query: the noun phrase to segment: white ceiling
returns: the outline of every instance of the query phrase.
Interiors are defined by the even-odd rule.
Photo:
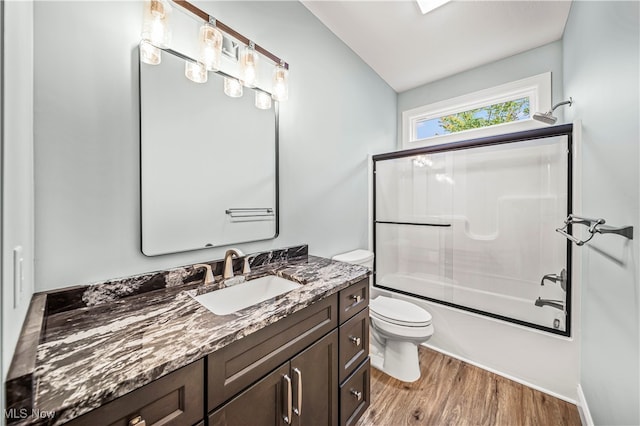
[[[352,1],[300,0],[303,4],[372,68],[396,91],[400,92],[494,61],[558,40],[562,37],[571,4],[570,0],[554,1],[491,1],[483,0],[450,2],[425,15],[421,13],[416,2],[411,0],[363,1]]]

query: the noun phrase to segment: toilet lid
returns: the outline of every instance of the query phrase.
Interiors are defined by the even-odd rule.
[[[378,297],[370,301],[370,309],[371,315],[394,324],[416,327],[424,326],[428,326],[431,322],[432,317],[427,311],[412,303],[402,300],[379,295]]]

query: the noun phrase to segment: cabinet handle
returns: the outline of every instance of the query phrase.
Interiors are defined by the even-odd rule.
[[[293,411],[296,415],[301,416],[302,412],[302,375],[301,371],[297,368],[293,368],[293,372],[297,377],[297,407],[293,409]]]
[[[357,391],[351,388],[350,393],[353,397],[357,399],[357,401],[361,401],[362,399],[362,393],[361,391]]]
[[[354,301],[353,305],[354,305],[360,302],[362,298],[361,295],[351,295],[350,298]]]
[[[356,346],[360,346],[361,342],[361,337],[349,336],[349,340]]]
[[[141,416],[137,416],[128,421],[128,426],[146,426],[146,422]]]
[[[285,409],[286,415],[283,416],[284,421],[288,424],[291,424],[292,420],[292,385],[291,380],[288,375],[284,375],[283,377],[286,383],[286,394],[285,398],[286,402],[286,407]]]

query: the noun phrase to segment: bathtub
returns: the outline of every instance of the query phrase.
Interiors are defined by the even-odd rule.
[[[423,273],[403,273],[399,272],[385,275],[377,278],[376,286],[408,295],[431,300],[474,312],[487,314],[493,317],[504,317],[508,322],[509,318],[543,327],[562,331],[566,331],[566,315],[564,311],[548,306],[539,307],[534,304],[536,298],[565,300],[565,295],[559,286],[553,284],[542,286],[538,283],[528,282],[511,278],[487,275],[458,273],[455,280]],[[505,288],[512,288],[511,294],[505,294]],[[466,282],[473,285],[464,285]]]

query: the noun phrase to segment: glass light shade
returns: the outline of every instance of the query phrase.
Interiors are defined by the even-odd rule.
[[[208,73],[206,68],[203,64],[199,63],[194,63],[189,61],[185,61],[185,76],[190,80],[196,83],[206,83],[208,78]]]
[[[279,101],[284,101],[288,100],[288,70],[282,65],[277,65],[274,71],[273,76],[273,81],[272,96],[274,100]]]
[[[233,78],[225,77],[224,80],[224,92],[227,96],[235,98],[243,96],[243,86],[238,80]]]
[[[140,44],[140,60],[145,63],[152,65],[157,65],[161,63],[161,50],[157,47],[156,47],[149,43],[143,40]]]
[[[255,105],[257,108],[267,110],[265,109],[270,109],[272,105],[272,101],[271,97],[268,93],[257,90],[255,92]]]
[[[148,0],[143,3],[143,25],[141,37],[143,40],[147,41],[156,46],[163,47],[168,47],[171,40],[171,31],[169,25],[169,21],[171,9],[166,0]]]
[[[245,46],[240,56],[240,77],[239,79],[242,84],[247,87],[255,87],[256,83],[258,59],[258,54],[252,46]]]
[[[199,61],[204,64],[207,69],[211,71],[215,71],[219,70],[222,51],[223,35],[217,28],[208,23],[200,27],[199,38]]]

